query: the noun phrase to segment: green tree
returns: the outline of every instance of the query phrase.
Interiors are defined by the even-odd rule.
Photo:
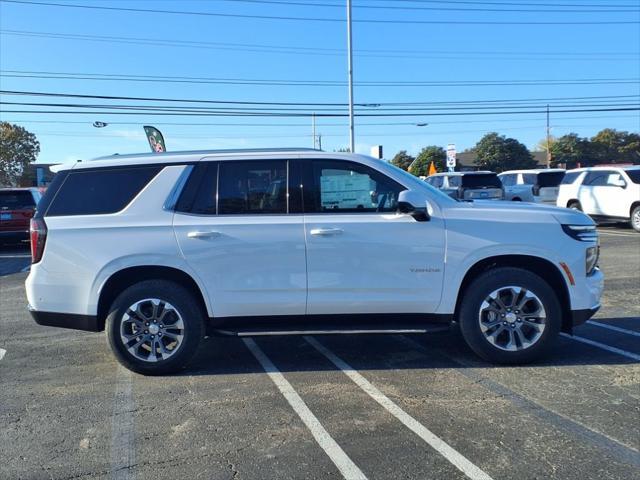
[[[624,131],[620,131],[613,129],[603,129],[591,138],[593,152],[597,163],[636,163],[640,162],[640,135]]]
[[[483,169],[499,172],[514,169],[521,169],[534,168],[536,163],[526,146],[515,139],[506,137],[497,133],[493,132],[486,135],[473,147],[476,154],[475,164]]]
[[[35,135],[29,132],[22,127],[6,122],[0,122],[0,186],[16,186],[21,176],[29,164],[35,161],[40,150],[40,145]]]
[[[556,166],[559,164],[565,164],[567,169],[575,168],[579,165],[584,167],[597,163],[597,158],[592,144],[589,139],[580,137],[575,133],[571,133],[558,138],[551,144],[552,166]]]
[[[407,171],[410,165],[414,162],[415,158],[408,154],[406,150],[402,150],[396,154],[390,162],[392,164],[406,171]]]
[[[422,149],[416,157],[415,160],[411,166],[410,172],[414,175],[419,176],[427,176],[428,174],[430,164],[433,160],[436,170],[441,172],[445,170],[446,160],[446,152],[442,147],[436,146],[427,146]]]

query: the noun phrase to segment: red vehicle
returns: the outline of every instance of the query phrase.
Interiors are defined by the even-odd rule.
[[[33,216],[37,205],[41,197],[40,191],[36,188],[0,188],[0,244],[24,242],[29,242],[29,230],[30,220]]]

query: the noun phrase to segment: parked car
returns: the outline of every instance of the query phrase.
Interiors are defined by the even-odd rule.
[[[433,174],[426,179],[427,183],[441,190],[454,199],[467,200],[501,200],[504,196],[504,189],[496,173],[487,171],[478,171],[476,172],[454,172]]]
[[[529,170],[514,170],[504,172],[498,175],[504,187],[505,195],[505,200],[529,202],[544,203],[555,205],[557,198],[560,184],[565,174],[565,169],[533,169]]]
[[[37,324],[105,332],[116,358],[129,369],[148,375],[177,371],[191,358],[205,333],[246,336],[273,334],[383,332],[398,333],[444,331],[457,321],[464,339],[479,356],[498,363],[521,363],[533,360],[550,348],[558,334],[586,321],[599,309],[604,277],[598,267],[598,237],[593,221],[581,212],[538,205],[524,209],[508,202],[460,202],[388,163],[360,155],[284,149],[256,151],[213,151],[117,156],[60,166],[31,223],[33,259],[26,285],[29,308]]]
[[[29,228],[30,220],[33,216],[37,205],[41,197],[39,190],[35,188],[0,188],[0,244],[25,242],[29,241]]]
[[[597,221],[628,221],[633,229],[640,232],[640,166],[631,166],[629,167],[596,167],[571,170],[567,172],[561,184],[557,201],[557,205],[583,211]]]

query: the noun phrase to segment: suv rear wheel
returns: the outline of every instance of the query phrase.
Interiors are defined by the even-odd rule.
[[[198,345],[204,334],[204,318],[193,295],[181,286],[172,282],[163,280],[147,280],[134,285],[123,291],[112,304],[107,319],[107,334],[108,342],[118,361],[132,371],[146,375],[161,375],[175,372],[183,368],[197,350]]]
[[[466,290],[460,307],[459,322],[463,337],[472,350],[481,357],[491,362],[509,364],[524,363],[532,361],[541,355],[553,344],[559,333],[561,325],[561,308],[557,297],[548,283],[538,276],[524,269],[505,267],[501,267],[487,272],[474,279]]]
[[[582,211],[582,208],[579,202],[577,201],[571,201],[567,206],[567,208],[575,210]]]
[[[631,226],[635,231],[640,232],[640,205],[638,205],[633,208],[631,212],[630,223]]]

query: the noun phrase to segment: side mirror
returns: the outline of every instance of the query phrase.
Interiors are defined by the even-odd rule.
[[[400,191],[398,198],[398,211],[399,213],[411,215],[416,221],[422,222],[429,221],[431,217],[428,212],[427,203],[423,196],[416,192],[408,190]]]

